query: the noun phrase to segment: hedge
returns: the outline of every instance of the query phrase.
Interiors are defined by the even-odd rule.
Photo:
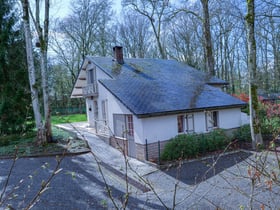
[[[229,140],[225,133],[222,129],[216,129],[209,133],[203,134],[182,134],[175,137],[170,140],[166,145],[161,156],[161,160],[173,160],[193,158],[206,153],[218,150],[224,149],[229,142]]]

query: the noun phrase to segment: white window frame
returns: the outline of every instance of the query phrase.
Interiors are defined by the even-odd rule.
[[[194,114],[186,114],[186,132],[189,133],[194,133],[195,129],[194,122]]]
[[[103,100],[101,101],[102,111],[102,118],[106,126],[108,123],[108,100],[106,99],[107,100]]]
[[[177,131],[179,134],[188,133],[193,133],[195,132],[194,115],[193,113],[187,113],[189,114],[185,114],[179,115],[177,117]]]
[[[87,72],[87,83],[90,84],[94,84],[96,81],[96,68],[94,65],[94,68],[88,69]]]
[[[113,114],[114,132],[115,136],[119,138],[126,139],[130,139],[134,137],[134,130],[133,119],[133,115],[129,114]],[[122,130],[120,134],[119,132],[119,128],[120,129],[118,124],[117,124],[116,120],[123,120],[122,123],[123,124],[121,130]],[[121,119],[122,118],[124,119]]]
[[[210,131],[216,128],[219,128],[219,113],[216,109],[215,111],[207,111],[206,110],[205,115],[206,131]]]

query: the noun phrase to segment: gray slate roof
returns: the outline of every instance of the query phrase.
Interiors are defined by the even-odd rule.
[[[121,65],[117,63],[110,58],[98,57],[87,57],[113,79],[99,80],[100,83],[106,88],[128,108],[133,113],[139,117],[143,117],[175,113],[187,112],[199,110],[224,108],[235,107],[240,107],[247,104],[225,93],[218,88],[214,87],[208,84],[228,84],[223,80],[207,76],[208,75],[189,66],[174,60],[150,59],[125,59],[125,64]]]

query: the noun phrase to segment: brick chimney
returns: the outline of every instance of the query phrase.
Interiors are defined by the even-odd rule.
[[[122,51],[123,47],[121,46],[115,46],[114,48],[113,46],[114,55],[115,59],[118,63],[122,65],[123,63],[124,65],[123,53],[123,49]]]

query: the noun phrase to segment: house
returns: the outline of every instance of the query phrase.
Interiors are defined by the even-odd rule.
[[[89,126],[95,128],[98,135],[105,136],[109,144],[116,147],[121,147],[130,156],[145,160],[149,151],[149,158],[157,158],[159,145],[161,150],[170,138],[182,133],[201,133],[208,132],[215,128],[234,129],[241,126],[241,108],[247,104],[223,92],[222,87],[228,83],[215,77],[210,77],[206,74],[180,62],[173,60],[128,58],[124,60],[122,51],[122,47],[114,47],[115,58],[99,57],[86,57],[82,65],[76,82],[71,95],[72,98],[81,97],[86,97],[87,115]]]

